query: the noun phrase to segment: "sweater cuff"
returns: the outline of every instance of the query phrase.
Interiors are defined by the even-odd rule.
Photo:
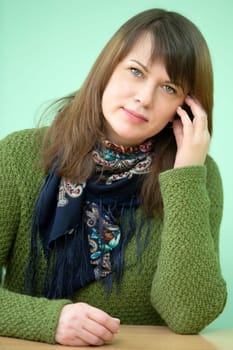
[[[0,300],[4,300],[3,309],[0,313],[1,317],[0,326],[2,335],[12,337],[48,343],[55,343],[55,334],[61,311],[64,306],[73,302],[67,299],[52,300],[42,297],[41,298],[37,297],[20,294],[15,293],[2,288],[0,288]]]

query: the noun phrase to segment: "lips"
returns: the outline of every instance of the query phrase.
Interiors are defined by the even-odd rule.
[[[125,107],[123,107],[124,112],[131,118],[135,119],[135,120],[143,122],[148,122],[148,121],[143,114],[141,114],[133,110],[129,109]]]

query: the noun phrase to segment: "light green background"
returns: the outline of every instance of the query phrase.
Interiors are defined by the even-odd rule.
[[[233,303],[233,243],[232,220],[233,213],[232,168],[233,92],[232,94],[233,80],[232,66],[233,62],[233,0],[167,0],[161,1],[141,0],[0,0],[0,104],[1,108],[0,123],[0,138],[15,130],[36,126],[40,115],[47,101],[65,95],[79,87],[96,57],[105,43],[119,26],[127,19],[139,11],[153,7],[160,7],[180,12],[187,16],[197,24],[208,41],[214,65],[215,83],[214,134],[209,152],[214,156],[220,167],[223,179],[225,195],[225,205],[220,239],[222,271],[228,283],[229,296],[226,308],[219,318],[211,324],[210,328],[225,327],[232,327]]]

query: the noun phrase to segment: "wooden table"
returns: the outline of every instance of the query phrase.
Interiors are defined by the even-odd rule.
[[[115,337],[113,343],[98,347],[89,347],[89,349],[108,350],[136,350],[140,349],[145,350],[221,350],[233,350],[233,329],[225,330],[227,329],[216,330],[203,332],[201,335],[181,335],[173,333],[167,327],[143,326],[127,326],[121,325],[119,332]],[[61,350],[88,349],[88,347],[70,347],[59,345],[54,345],[11,338],[4,337],[0,337],[0,350]]]

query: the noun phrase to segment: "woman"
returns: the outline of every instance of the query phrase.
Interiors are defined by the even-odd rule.
[[[134,16],[119,29],[103,50],[80,89],[74,94],[61,100],[56,118],[49,129],[20,131],[1,141],[1,172],[0,233],[0,265],[6,267],[5,281],[0,293],[1,302],[0,321],[2,335],[69,345],[99,345],[112,340],[120,323],[166,325],[178,333],[198,333],[223,311],[226,299],[226,285],[221,274],[218,243],[223,204],[221,179],[216,163],[207,153],[212,129],[213,81],[210,56],[205,40],[194,24],[179,14],[158,9],[151,9]]]

